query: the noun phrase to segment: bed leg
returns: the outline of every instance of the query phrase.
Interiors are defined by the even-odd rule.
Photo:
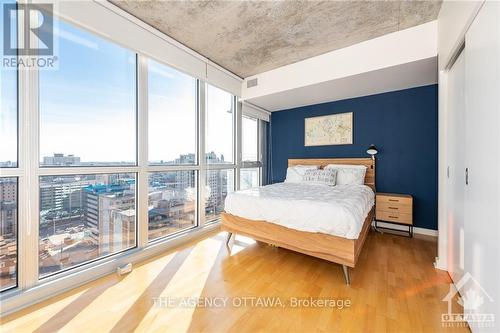
[[[345,280],[347,285],[351,285],[350,284],[349,267],[345,265],[342,265],[344,276]]]
[[[228,232],[227,235],[226,242],[226,246],[229,246],[229,243],[233,234],[234,233]]]

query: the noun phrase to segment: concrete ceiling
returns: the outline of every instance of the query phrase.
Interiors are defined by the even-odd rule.
[[[243,78],[367,40],[400,30],[431,21],[436,19],[441,5],[441,1],[278,1],[163,1],[111,0],[114,4],[220,65]]]

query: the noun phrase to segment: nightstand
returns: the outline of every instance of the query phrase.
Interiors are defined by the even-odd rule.
[[[411,195],[390,193],[376,193],[376,209],[375,226],[377,229],[377,221],[391,223],[406,226],[408,226],[408,236],[413,238],[413,198]],[[397,231],[402,231],[397,229],[383,228],[381,229],[385,229]]]

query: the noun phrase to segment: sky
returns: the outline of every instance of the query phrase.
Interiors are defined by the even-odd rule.
[[[16,160],[17,150],[15,143],[17,136],[17,106],[16,102],[17,90],[17,78],[16,71],[10,70],[5,70],[2,65],[0,72],[0,153],[0,161],[12,161]],[[3,50],[3,24],[0,24],[0,46]],[[0,0],[0,13],[3,23],[3,5],[6,1]]]
[[[135,53],[113,43],[60,21],[55,26],[55,36],[58,40],[58,69],[40,71],[40,96],[39,100],[40,116],[40,160],[55,153],[71,154],[81,157],[82,162],[135,162],[136,154],[136,86]],[[149,134],[149,161],[173,160],[181,154],[194,153],[196,145],[196,80],[174,69],[150,60],[148,74]],[[206,152],[214,151],[219,155],[223,154],[226,161],[232,160],[232,131],[231,94],[209,85],[207,93]],[[16,71],[1,70],[0,161],[15,160],[16,156]]]

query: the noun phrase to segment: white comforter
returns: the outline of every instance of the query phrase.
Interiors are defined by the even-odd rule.
[[[227,195],[225,202],[225,212],[251,220],[262,220],[297,230],[322,233],[353,239],[357,239],[365,219],[374,204],[374,193],[370,187],[363,185],[339,185],[335,186],[301,183],[279,183],[270,185],[231,193]]]

